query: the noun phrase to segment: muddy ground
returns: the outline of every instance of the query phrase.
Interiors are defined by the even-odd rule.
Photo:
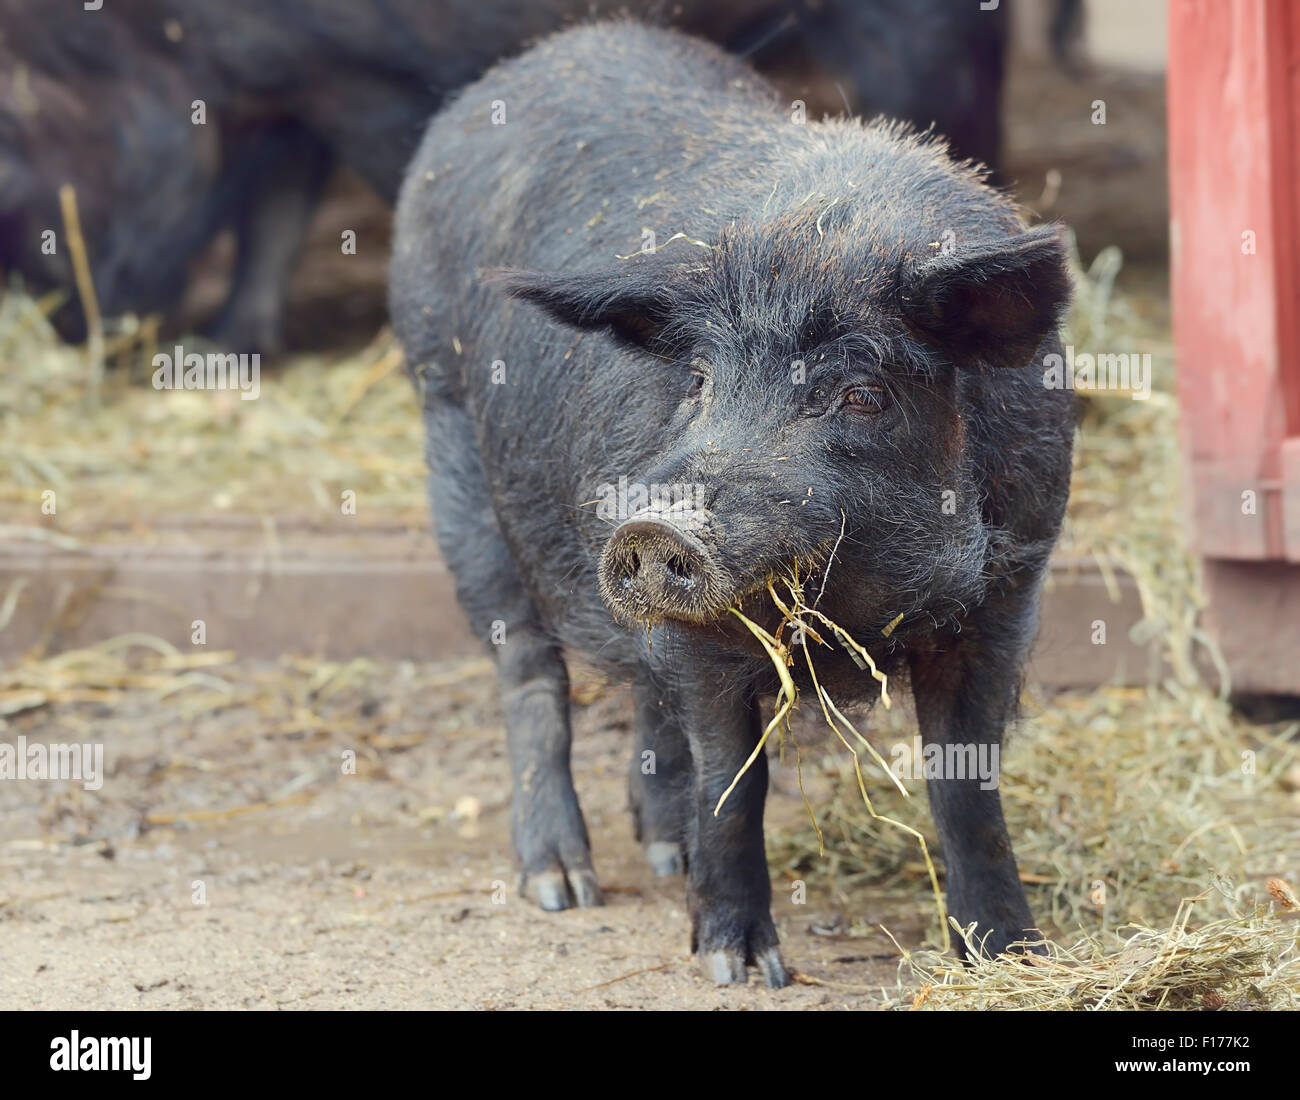
[[[574,765],[607,904],[602,908],[545,914],[515,896],[508,833],[508,771],[489,662],[478,659],[440,666],[368,665],[318,689],[302,666],[239,663],[192,676],[170,700],[157,699],[167,686],[133,686],[98,701],[61,701],[9,717],[3,739],[103,742],[107,779],[96,793],[74,782],[6,782],[0,792],[0,1008],[743,1008],[870,1008],[894,991],[899,953],[876,925],[884,922],[903,945],[920,945],[934,908],[923,886],[909,897],[861,896],[846,903],[810,892],[805,904],[793,904],[788,874],[774,873],[774,913],[790,967],[826,985],[715,987],[699,976],[689,953],[683,879],[655,879],[642,858],[625,808],[630,709],[625,691],[578,679]],[[768,829],[792,823],[803,811],[792,765],[774,762]],[[805,779],[817,796],[815,754],[805,759]],[[356,774],[343,775],[343,752],[356,751]],[[209,679],[225,700],[214,708]]]

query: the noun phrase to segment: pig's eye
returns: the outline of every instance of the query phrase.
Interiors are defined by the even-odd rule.
[[[843,397],[844,407],[856,413],[869,414],[879,413],[888,408],[891,401],[890,395],[884,387],[873,385],[857,385],[846,390]]]
[[[692,361],[690,368],[689,386],[686,395],[689,400],[699,396],[702,391],[706,377],[703,368],[704,364],[701,360],[697,359]]]

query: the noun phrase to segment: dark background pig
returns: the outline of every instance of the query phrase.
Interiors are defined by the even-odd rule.
[[[328,0],[237,0],[215,7],[200,0],[140,0],[123,13],[143,41],[178,62],[220,109],[258,117],[290,116],[303,123],[385,198],[393,199],[427,118],[446,95],[474,79],[496,61],[518,52],[537,37],[598,14],[619,11],[706,37],[779,72],[806,57],[843,82],[844,105],[860,112],[884,112],[948,135],[958,154],[995,164],[998,154],[996,130],[1007,27],[1005,3],[987,12],[964,0],[822,0],[814,5],[802,0],[448,0],[391,0],[381,5]]]
[[[62,288],[69,300],[52,315],[65,339],[82,340],[86,321],[73,284],[71,258],[57,193],[63,184],[73,186],[100,312],[108,318],[125,313],[168,312],[185,289],[191,264],[224,227],[237,230],[242,245],[225,306],[211,327],[214,336],[235,346],[268,349],[277,346],[285,283],[329,163],[320,141],[284,113],[233,110],[230,102],[207,102],[211,84],[197,79],[188,58],[166,58],[113,7],[96,11],[33,4],[30,0],[0,0],[0,62],[11,77],[0,90],[0,267],[22,273],[36,294]],[[56,251],[43,251],[43,233],[56,231]],[[194,101],[204,99],[205,123],[193,121]]]
[[[102,309],[109,314],[167,308],[186,276],[186,265],[209,234],[207,200],[218,190],[219,156],[215,132],[190,124],[187,82],[177,69],[148,54],[119,22],[64,5],[35,5],[25,0],[0,0],[0,149],[0,266],[23,272],[35,293],[63,287],[74,301],[55,315],[69,338],[84,337],[84,322],[73,286],[71,256],[60,211],[58,189],[64,183],[73,185]],[[45,230],[56,232],[54,253],[43,250]]]
[[[34,0],[2,0],[0,22],[17,71],[27,72],[36,107],[0,98],[0,143],[13,181],[0,192],[0,265],[26,274],[36,289],[71,285],[63,253],[51,265],[36,252],[40,230],[51,224],[59,183],[76,184],[99,298],[105,313],[171,311],[186,284],[187,267],[222,230],[234,230],[237,252],[228,295],[208,330],[221,342],[245,350],[274,351],[282,345],[285,290],[323,184],[333,165],[345,165],[391,202],[427,118],[447,95],[538,36],[602,11],[625,9],[708,37],[788,78],[792,96],[812,69],[840,82],[824,107],[886,112],[947,134],[960,154],[996,163],[1006,5],[985,13],[966,0],[925,0],[916,7],[893,0],[691,0],[681,3],[646,0],[392,0],[381,5],[340,0],[140,0],[87,13],[78,6],[56,10]],[[55,317],[65,334],[76,339],[85,327],[74,296]],[[210,124],[191,125],[191,102],[204,100]]]
[[[866,643],[884,669],[908,672],[928,744],[996,745],[1015,705],[1022,662],[1034,631],[1039,583],[1066,504],[1073,423],[1071,396],[1044,388],[1034,360],[1058,343],[1054,325],[1069,296],[1061,243],[1049,227],[1024,233],[1010,203],[926,141],[850,121],[795,125],[778,96],[744,65],[701,42],[630,24],[604,24],[553,38],[470,87],[432,123],[408,175],[397,213],[390,310],[423,396],[436,532],[474,629],[494,645],[514,779],[513,830],[524,890],[546,909],[601,901],[570,769],[566,645],[633,677],[638,710],[631,796],[646,853],[660,874],[687,869],[694,945],[714,979],[743,982],[748,961],[774,986],[788,980],[777,950],[762,829],[767,772],[761,753],[717,815],[713,807],[753,750],[761,730],[759,699],[776,687],[770,664],[726,608],[737,604],[771,629],[777,618],[762,586],[797,567],[820,609]],[[1033,929],[997,795],[974,779],[943,778],[928,784],[946,862],[950,912],[1000,951]],[[610,522],[590,502],[617,480],[700,487],[692,515],[658,508]],[[878,686],[842,653],[818,649],[818,677],[835,698],[872,699]],[[656,233],[655,251],[639,255],[645,225]],[[652,776],[638,766],[647,750],[656,754]]]

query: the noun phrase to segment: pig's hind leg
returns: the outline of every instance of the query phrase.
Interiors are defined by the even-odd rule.
[[[693,804],[692,766],[688,741],[682,726],[675,692],[642,666],[638,672],[635,688],[636,716],[636,742],[629,773],[629,796],[635,833],[655,874],[662,876],[679,875],[686,871],[685,847]]]
[[[519,865],[520,892],[548,911],[603,903],[592,865],[588,835],[570,772],[569,678],[561,649],[549,633],[522,582],[499,529],[469,419],[462,410],[446,400],[426,398],[425,419],[431,499],[439,545],[455,579],[458,598],[476,634],[487,642],[495,659],[513,781],[512,837]]]

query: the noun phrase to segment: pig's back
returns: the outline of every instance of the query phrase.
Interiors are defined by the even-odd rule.
[[[784,119],[774,91],[747,66],[706,42],[626,21],[595,23],[553,36],[525,55],[497,66],[434,117],[407,174],[395,217],[391,314],[412,361],[453,361],[476,339],[490,315],[496,331],[506,316],[530,307],[501,301],[501,292],[483,281],[482,271],[506,267],[572,271],[607,266],[642,248],[642,227],[653,227],[660,247],[693,249],[684,239],[665,244],[676,232],[703,241],[752,204],[751,196],[770,176],[781,147],[778,128],[799,129]],[[493,113],[504,110],[504,124],[493,125]]]

